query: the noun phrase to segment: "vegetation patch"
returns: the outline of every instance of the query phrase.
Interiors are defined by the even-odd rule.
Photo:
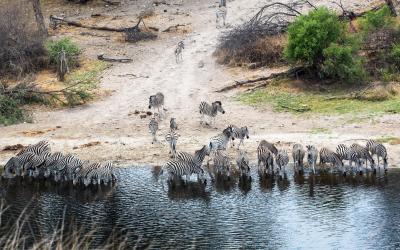
[[[81,53],[81,51],[77,44],[76,44],[69,38],[62,38],[64,39],[56,40],[51,40],[47,42],[45,46],[49,56],[50,63],[53,65],[57,65],[58,58],[61,52],[64,51],[67,58],[68,66],[73,67],[79,66],[78,61],[78,57]]]
[[[399,137],[389,136],[384,136],[375,140],[379,141],[377,142],[383,143],[387,143],[391,145],[399,145],[400,143],[400,139]]]
[[[325,128],[315,127],[317,128],[312,128],[310,131],[311,134],[328,134],[332,132],[329,129]]]
[[[236,99],[246,104],[257,106],[268,105],[272,105],[275,111],[281,112],[304,113],[335,114],[360,114],[371,113],[375,114],[382,113],[400,113],[400,96],[391,96],[382,101],[373,101],[368,99],[358,98],[337,98],[335,97],[346,96],[350,89],[336,89],[333,87],[328,91],[318,91],[311,88],[299,88],[290,84],[284,83],[274,83],[264,88],[250,92],[239,94]]]

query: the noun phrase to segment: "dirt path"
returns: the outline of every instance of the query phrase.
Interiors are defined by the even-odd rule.
[[[399,115],[387,115],[378,119],[378,123],[371,122],[351,124],[345,121],[350,117],[340,116],[331,117],[309,116],[297,116],[287,113],[274,113],[270,107],[260,110],[240,104],[233,99],[234,92],[220,94],[213,92],[235,79],[242,78],[244,74],[254,75],[256,72],[241,72],[216,65],[212,56],[220,30],[214,27],[214,10],[206,4],[195,2],[188,8],[197,10],[190,17],[193,31],[185,36],[173,35],[158,40],[137,45],[124,45],[124,54],[135,59],[133,63],[115,65],[105,72],[100,87],[114,91],[112,95],[100,101],[76,108],[49,112],[38,112],[34,114],[35,124],[22,124],[0,128],[0,148],[17,143],[26,144],[32,143],[44,138],[51,141],[55,150],[77,154],[83,159],[98,160],[112,160],[122,165],[147,164],[162,165],[168,158],[168,147],[164,141],[164,136],[169,126],[169,117],[176,117],[181,137],[178,142],[178,150],[191,152],[208,142],[209,138],[216,134],[229,124],[244,125],[249,127],[251,134],[250,140],[245,142],[246,150],[254,156],[258,142],[262,139],[279,142],[281,146],[289,149],[292,142],[312,143],[318,146],[324,145],[333,148],[337,143],[353,139],[377,137],[388,135],[400,137]],[[162,144],[151,145],[151,137],[148,131],[148,118],[143,119],[132,113],[136,110],[147,111],[148,96],[159,91],[163,92],[166,99],[167,117],[162,123],[158,137]],[[203,100],[210,101],[221,100],[227,113],[217,117],[216,128],[201,127],[199,123],[198,104]],[[228,23],[236,23],[254,11],[255,6],[260,5],[261,1],[236,0],[229,3]],[[176,64],[173,52],[175,45],[179,40],[184,40],[186,47],[183,54],[183,62]],[[391,163],[400,166],[399,152],[399,146],[390,146]],[[11,155],[9,151],[0,154],[0,164],[5,162]],[[148,76],[148,78],[134,78],[127,76],[119,76],[127,74]],[[318,134],[312,133],[316,128],[327,132]],[[91,142],[100,142],[93,146],[83,146]],[[231,148],[230,153],[234,156],[236,151]],[[268,74],[268,70],[263,70],[262,75]]]

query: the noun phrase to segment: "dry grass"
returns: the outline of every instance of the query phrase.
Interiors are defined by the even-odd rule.
[[[242,47],[238,49],[227,48],[225,47],[220,47],[214,52],[217,62],[221,64],[225,64],[231,66],[238,66],[255,63],[258,67],[263,66],[275,66],[283,64],[283,51],[285,46],[287,42],[287,37],[284,35],[276,35],[276,36],[260,38],[253,42],[251,42]]]

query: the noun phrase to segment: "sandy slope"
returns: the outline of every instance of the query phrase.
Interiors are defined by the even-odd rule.
[[[43,138],[48,139],[52,142],[54,150],[60,150],[64,152],[72,152],[84,159],[99,160],[109,159],[124,165],[143,163],[160,165],[168,159],[168,147],[164,141],[164,136],[169,126],[169,117],[176,117],[181,137],[178,143],[178,150],[192,151],[207,143],[209,138],[216,134],[229,124],[247,125],[251,133],[251,139],[245,142],[246,150],[255,157],[255,150],[259,140],[264,139],[280,143],[281,147],[290,148],[290,143],[299,142],[306,144],[310,143],[332,147],[347,140],[377,137],[385,135],[400,136],[399,115],[387,115],[378,119],[378,123],[347,124],[349,117],[343,116],[322,117],[318,116],[297,116],[287,113],[274,113],[270,107],[260,110],[235,102],[233,98],[234,92],[220,94],[213,91],[236,79],[257,73],[228,69],[215,63],[212,56],[220,30],[214,27],[214,9],[199,0],[181,7],[191,15],[174,18],[192,22],[192,32],[184,36],[178,34],[164,35],[158,40],[137,45],[124,44],[101,40],[95,41],[102,46],[94,47],[86,40],[86,53],[93,56],[100,51],[112,51],[134,58],[134,62],[129,64],[116,64],[105,72],[101,82],[101,87],[113,91],[111,96],[99,101],[80,107],[55,111],[35,111],[35,124],[23,124],[0,128],[0,147],[17,143],[28,144]],[[147,110],[148,96],[161,90],[166,98],[167,118],[161,123],[161,130],[158,136],[162,144],[151,145],[151,137],[148,131],[148,118],[143,119],[132,113],[136,110]],[[227,114],[218,116],[215,128],[202,127],[199,123],[198,104],[203,100],[210,101],[221,100]],[[262,1],[235,0],[229,3],[228,23],[237,23],[254,12],[256,6],[260,6]],[[186,43],[182,63],[176,64],[173,53],[175,44],[182,39]],[[400,165],[399,146],[390,146],[391,164]],[[318,134],[311,134],[312,128],[326,128],[330,133]],[[12,153],[3,151],[0,156],[0,163],[4,163]],[[119,76],[130,73],[149,77],[139,78]],[[99,145],[88,147],[81,147],[84,143],[99,141]],[[40,131],[45,133],[33,136],[26,131]],[[236,150],[230,149],[232,156],[236,155]],[[265,70],[259,74],[268,74],[270,70]],[[204,67],[199,67],[200,60],[204,63]]]

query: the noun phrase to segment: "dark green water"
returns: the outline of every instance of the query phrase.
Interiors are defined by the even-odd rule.
[[[94,190],[77,190],[67,186],[60,188],[47,184],[12,184],[3,182],[0,186],[0,196],[5,204],[10,207],[3,215],[2,220],[14,220],[29,203],[31,231],[38,236],[50,235],[64,216],[66,223],[72,221],[81,227],[96,228],[94,245],[102,243],[114,230],[131,235],[129,244],[144,247],[150,244],[152,249],[169,248],[187,249],[192,247],[199,249],[369,249],[400,249],[400,170],[390,169],[387,175],[342,177],[333,175],[296,178],[289,176],[289,180],[260,180],[254,172],[252,182],[237,181],[209,183],[205,186],[193,181],[185,187],[168,188],[166,184],[162,185],[153,174],[152,169],[145,167],[118,169],[118,185],[112,189]]]

